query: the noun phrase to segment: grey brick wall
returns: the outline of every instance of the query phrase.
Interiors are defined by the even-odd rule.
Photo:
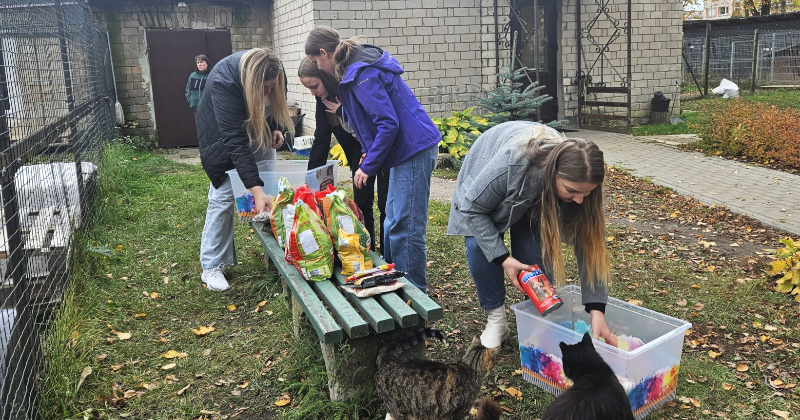
[[[285,68],[288,81],[288,99],[300,105],[302,113],[306,114],[303,120],[303,134],[313,134],[314,126],[314,111],[316,104],[314,98],[300,82],[297,73],[299,64],[305,56],[304,51],[304,45],[307,34],[314,28],[314,0],[274,0],[271,12],[272,16],[271,20],[274,34],[274,50],[281,60]]]
[[[92,9],[100,24],[101,29],[109,32],[119,99],[125,113],[126,121],[138,123],[136,128],[125,129],[124,134],[148,136],[154,136],[156,126],[150,84],[150,74],[145,33],[145,29],[228,29],[231,34],[233,52],[260,46],[271,46],[272,34],[269,17],[271,13],[263,0],[244,0],[234,3],[220,1],[218,5],[208,4],[187,3],[187,7],[177,7],[177,1],[148,2],[133,0],[116,0],[112,2],[97,2],[92,4]]]

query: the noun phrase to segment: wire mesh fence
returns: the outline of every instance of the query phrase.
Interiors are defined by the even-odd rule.
[[[47,321],[59,304],[69,276],[73,233],[85,223],[96,183],[102,143],[114,136],[113,109],[114,97],[109,52],[106,34],[100,30],[84,0],[3,0],[0,4],[0,211],[2,215],[2,235],[0,239],[0,303],[0,411],[3,419],[40,418],[38,383],[41,366],[41,337],[46,333]]]
[[[757,47],[758,51],[755,79],[757,86],[772,85],[800,85],[800,31],[759,31]],[[709,64],[709,88],[718,86],[723,77],[741,85],[750,86],[753,73],[754,45],[755,33],[736,33],[728,31],[711,34]],[[686,36],[684,40],[683,82],[687,86],[696,85],[692,75],[702,87],[703,66],[705,59],[705,36]]]

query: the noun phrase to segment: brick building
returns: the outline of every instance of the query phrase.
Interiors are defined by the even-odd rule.
[[[652,95],[657,89],[672,97],[680,78],[682,1],[631,0],[631,46],[629,52],[626,33],[628,0],[611,0],[605,13],[598,13],[594,1],[583,0],[578,14],[579,0],[539,0],[539,55],[535,50],[534,0],[399,0],[377,1],[254,0],[202,0],[181,2],[162,0],[89,0],[103,28],[109,31],[120,96],[128,120],[139,122],[133,133],[145,135],[162,134],[158,116],[159,100],[153,96],[156,73],[152,69],[154,41],[177,44],[158,37],[173,36],[178,32],[206,31],[230,33],[231,52],[258,46],[271,46],[284,61],[289,79],[289,99],[299,104],[304,115],[304,133],[312,133],[314,122],[313,98],[295,77],[306,35],[315,25],[327,25],[339,30],[343,37],[358,35],[394,54],[405,70],[404,78],[430,114],[437,116],[477,104],[474,97],[482,88],[491,89],[498,67],[509,65],[511,45],[517,46],[518,63],[533,68],[539,58],[540,79],[554,99],[541,110],[545,119],[567,119],[572,127],[578,126],[578,99],[584,99],[583,115],[606,115],[627,122],[627,96],[630,90],[630,119],[633,124],[647,122]],[[591,85],[586,83],[578,74],[591,75]],[[602,56],[592,41],[605,49]],[[631,67],[630,84],[627,78],[627,64]],[[584,34],[578,46],[579,27]],[[167,56],[176,56],[181,51],[167,52]],[[185,66],[188,77],[192,59]],[[537,72],[528,72],[533,81]]]

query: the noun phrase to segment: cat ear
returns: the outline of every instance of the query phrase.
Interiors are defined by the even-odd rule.
[[[560,341],[559,346],[562,352],[562,356],[563,355],[568,347],[567,343],[561,342]]]
[[[584,334],[582,341],[582,343],[585,343],[592,344],[592,337],[590,336],[588,332]]]

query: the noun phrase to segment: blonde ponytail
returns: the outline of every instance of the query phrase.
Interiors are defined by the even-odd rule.
[[[240,60],[240,79],[243,89],[249,116],[245,123],[245,127],[251,142],[260,148],[272,144],[272,133],[267,122],[265,111],[268,104],[272,105],[272,116],[278,126],[294,134],[294,125],[290,117],[286,103],[285,76],[280,60],[268,48],[255,48],[246,52]],[[267,98],[264,94],[264,83],[276,79],[276,85]]]

